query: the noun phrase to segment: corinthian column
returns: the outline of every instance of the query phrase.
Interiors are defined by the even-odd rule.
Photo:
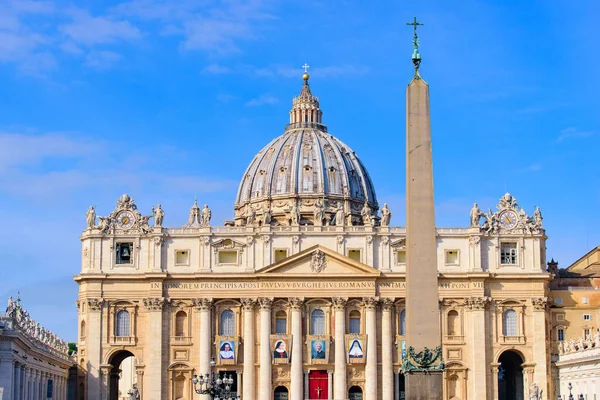
[[[378,302],[378,297],[367,297],[363,299],[363,306],[365,310],[366,320],[367,348],[367,354],[365,372],[366,377],[365,382],[366,400],[377,400],[377,359],[376,316],[376,306]]]
[[[301,310],[303,303],[303,298],[289,298],[289,307],[291,311],[292,331],[292,349],[291,372],[291,393],[290,400],[303,400],[303,362],[302,357],[303,351],[302,342],[302,315]]]
[[[470,331],[472,347],[471,346],[473,371],[472,372],[472,388],[470,389],[476,398],[486,398],[488,390],[487,385],[487,368],[488,362],[486,358],[487,348],[488,344],[486,340],[485,324],[486,318],[486,307],[490,299],[486,296],[481,297],[471,297],[465,298],[465,308],[471,312],[471,321],[472,331]]]
[[[255,392],[256,383],[255,374],[255,332],[254,328],[255,322],[255,318],[254,311],[256,303],[256,299],[245,298],[241,299],[244,313],[243,346],[244,363],[243,366],[243,399],[256,399]]]
[[[199,366],[198,375],[210,373],[211,350],[212,326],[211,320],[212,298],[197,298],[193,300],[194,307],[199,311],[200,330],[199,357]],[[209,395],[202,395],[201,399],[208,399]]]
[[[345,307],[347,299],[345,298],[336,297],[332,299],[333,301],[333,306],[335,314],[335,359],[334,382],[334,399],[344,399],[347,397],[346,388],[346,357],[344,339],[346,329],[345,326]]]
[[[271,309],[273,298],[259,298],[260,312],[260,319],[261,323],[260,328],[260,389],[259,400],[271,400],[271,395],[272,368],[271,361],[270,339],[271,325]]]
[[[382,300],[382,341],[381,345],[382,353],[382,382],[393,382],[394,376],[393,377],[392,350],[392,315],[393,299],[386,298]],[[381,386],[383,391],[382,396],[382,400],[393,400],[394,384],[385,384]]]

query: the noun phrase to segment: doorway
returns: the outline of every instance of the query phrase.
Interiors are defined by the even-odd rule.
[[[111,356],[109,363],[112,367],[109,378],[108,397],[109,400],[119,400],[123,398],[127,398],[127,394],[132,388],[135,383],[135,356],[130,352],[122,349]]]
[[[349,390],[348,395],[348,399],[351,400],[363,400],[363,392],[361,388],[357,386],[351,386]]]
[[[498,375],[498,400],[524,400],[523,375],[523,370],[522,365],[524,361],[518,353],[509,350],[502,353],[499,359],[500,365]]]
[[[279,386],[275,388],[274,393],[274,400],[288,400],[289,398],[289,393],[287,388],[283,386]]]
[[[311,371],[309,374],[309,399],[313,400],[322,399],[328,399],[328,375],[327,371],[316,370],[318,371]]]

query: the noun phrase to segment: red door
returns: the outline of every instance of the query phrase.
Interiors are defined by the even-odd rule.
[[[311,371],[309,374],[309,400],[324,399],[328,399],[328,375],[327,371]]]

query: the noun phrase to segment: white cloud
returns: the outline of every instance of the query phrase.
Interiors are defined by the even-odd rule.
[[[120,55],[114,52],[105,50],[94,50],[87,55],[84,62],[85,66],[98,70],[103,70],[107,69],[111,67],[122,58]]]
[[[571,139],[584,138],[590,137],[595,135],[597,133],[594,131],[581,131],[574,127],[568,127],[570,128],[563,129],[560,134],[556,140],[556,142],[561,142],[565,140]]]
[[[215,74],[224,74],[231,73],[234,71],[230,68],[222,65],[216,64],[210,64],[204,68],[204,71],[208,73]]]
[[[252,99],[245,104],[245,106],[252,107],[256,107],[265,105],[269,105],[276,104],[279,100],[275,97],[269,94],[263,94],[258,97],[253,99]]]
[[[71,9],[68,13],[72,18],[72,22],[61,26],[59,30],[72,40],[77,43],[88,45],[93,45],[111,43],[122,41],[127,41],[139,39],[142,35],[139,29],[126,20],[115,20],[105,17],[91,17],[87,11],[77,9]]]
[[[368,72],[368,68],[361,66],[345,65],[332,65],[310,68],[309,73],[313,76],[317,76],[320,78],[331,78],[363,75]],[[253,74],[260,76],[265,76],[269,77],[274,76],[280,76],[286,78],[298,78],[303,74],[301,66],[295,67],[287,65],[272,65],[264,68],[255,68],[251,69]]]

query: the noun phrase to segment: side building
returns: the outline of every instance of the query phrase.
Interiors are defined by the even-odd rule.
[[[558,264],[552,260],[549,264],[549,270],[556,275],[551,284],[551,296],[553,300],[550,310],[552,353],[552,370],[554,398],[567,399],[571,393],[577,398],[582,394],[587,400],[600,399],[600,246],[593,249],[565,269],[558,270]]]
[[[193,203],[188,221],[181,227],[164,227],[165,212],[157,205],[150,216],[143,215],[129,195],[120,196],[114,209],[96,225],[95,209],[90,207],[82,240],[81,272],[74,278],[79,285],[79,365],[86,370],[86,399],[116,399],[122,361],[134,357],[135,383],[143,399],[195,399],[192,377],[210,372],[213,358],[215,371],[233,378],[233,388],[246,400],[339,398],[396,400],[404,398],[403,356],[405,352],[406,312],[420,312],[405,309],[406,228],[390,225],[391,211],[385,204],[380,208],[369,173],[354,151],[330,133],[324,124],[318,98],[311,93],[306,73],[301,93],[293,101],[289,123],[282,134],[259,151],[242,177],[231,221],[219,226],[212,225],[210,208]],[[548,355],[547,308],[551,276],[546,270],[546,237],[539,208],[529,215],[508,192],[500,198],[495,210],[484,213],[474,204],[466,227],[436,228],[443,358],[445,362],[444,399],[523,399],[535,385],[548,394],[550,361]]]
[[[22,308],[20,297],[15,300],[10,297],[4,317],[0,315],[0,399],[15,400],[39,400],[46,399],[67,400],[70,368],[75,364],[68,354],[69,350],[67,343],[32,319],[26,309]]]

